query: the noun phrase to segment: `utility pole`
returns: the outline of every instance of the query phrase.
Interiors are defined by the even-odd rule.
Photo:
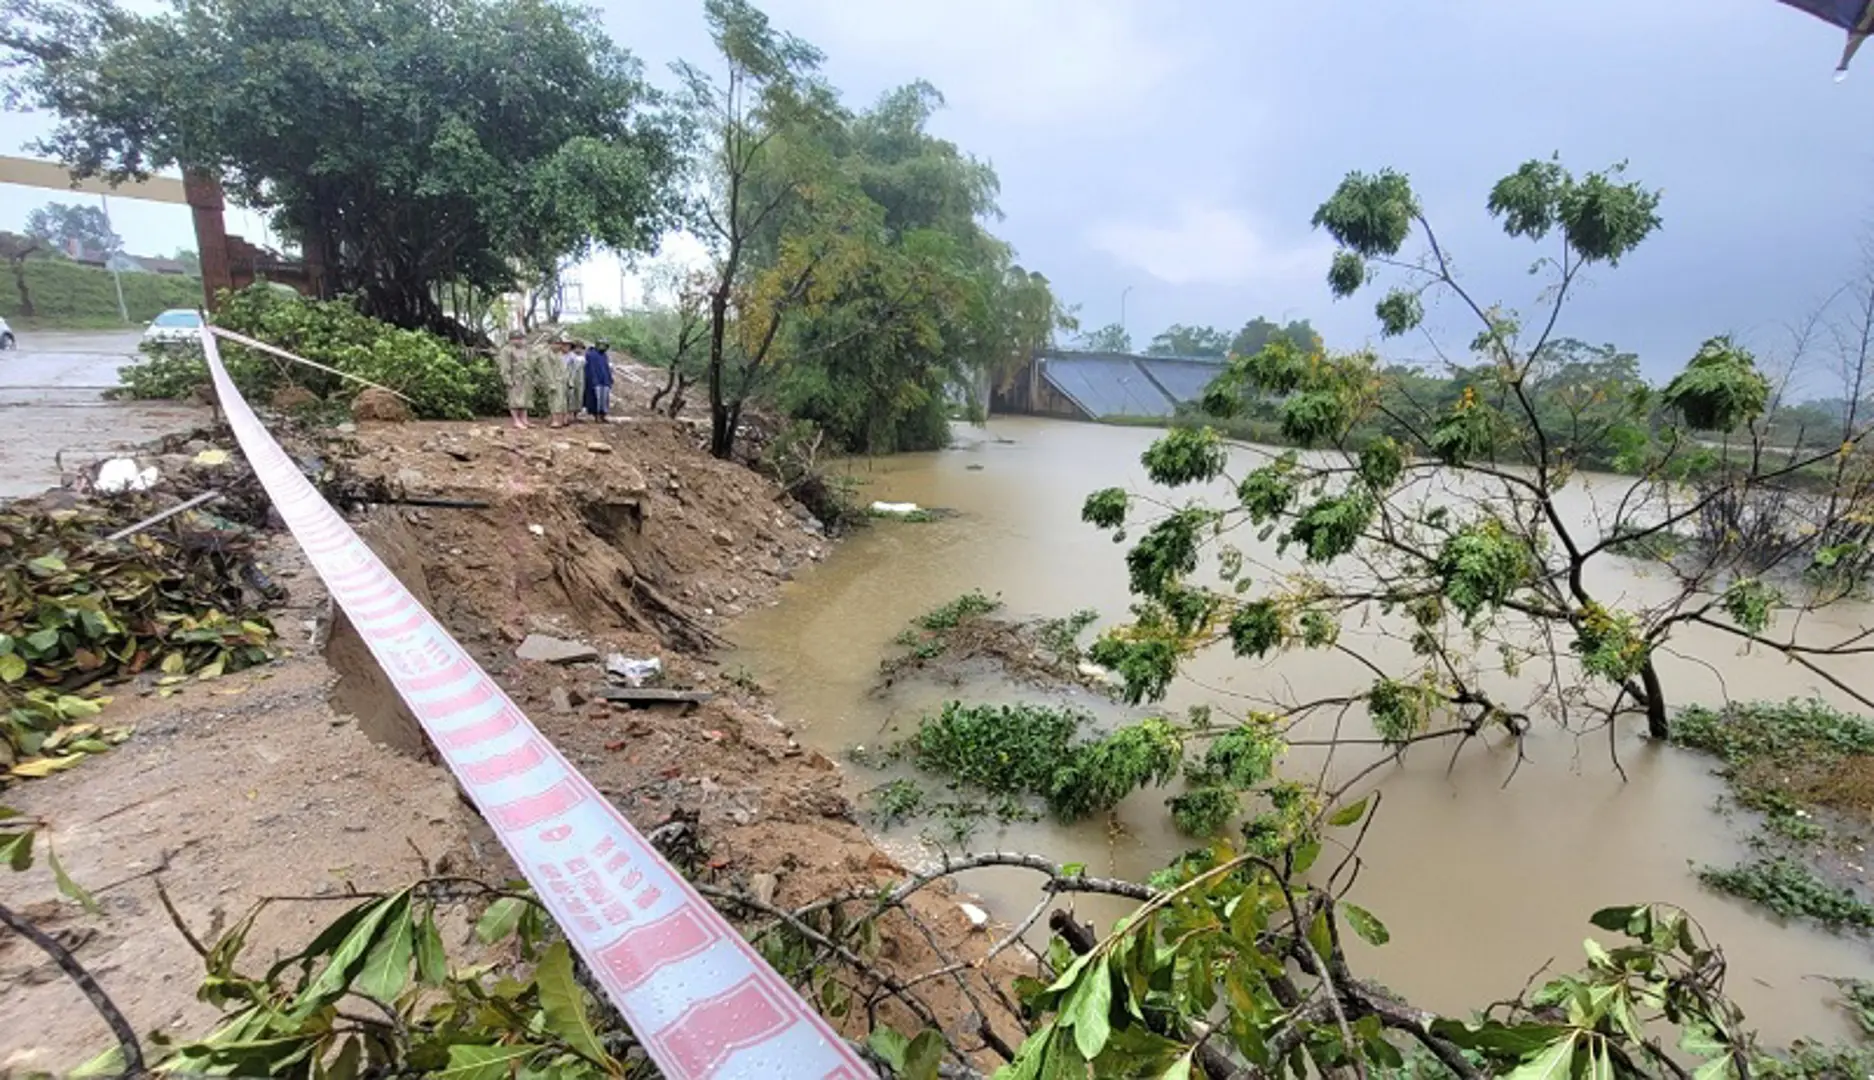
[[[119,271],[115,261],[118,251],[106,251],[106,264],[112,275],[121,318],[127,326],[130,322]],[[100,200],[107,232],[114,238],[115,234],[110,222],[108,207],[108,197],[100,192]]]

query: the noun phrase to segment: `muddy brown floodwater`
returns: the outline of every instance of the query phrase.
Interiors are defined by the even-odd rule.
[[[1516,993],[1546,960],[1562,970],[1579,966],[1590,913],[1607,904],[1668,900],[1689,908],[1732,963],[1729,988],[1755,1025],[1771,1040],[1844,1037],[1850,1029],[1817,975],[1874,976],[1870,944],[1782,922],[1699,885],[1693,866],[1739,860],[1748,823],[1717,812],[1722,787],[1706,758],[1648,742],[1637,726],[1622,731],[1617,748],[1629,779],[1613,770],[1605,733],[1583,738],[1541,723],[1526,745],[1529,759],[1506,786],[1515,751],[1471,743],[1448,772],[1449,752],[1432,745],[1374,776],[1384,796],[1353,897],[1388,923],[1392,943],[1356,957],[1361,970],[1427,1007],[1458,1013]],[[959,515],[927,524],[883,523],[844,542],[827,562],[791,583],[778,606],[750,614],[735,626],[739,662],[774,692],[782,717],[801,726],[802,740],[837,757],[854,745],[875,745],[913,728],[920,713],[951,697],[990,701],[1046,700],[1041,692],[989,680],[957,687],[912,681],[875,694],[878,662],[908,620],[973,587],[1000,594],[1012,616],[1049,616],[1091,606],[1112,622],[1127,611],[1123,546],[1078,520],[1086,493],[1112,484],[1149,488],[1137,459],[1156,431],[1000,417],[985,428],[959,428],[955,449],[857,464],[867,497],[954,509]],[[1168,790],[1134,794],[1113,818],[1066,827],[1049,822],[983,829],[972,848],[1032,851],[1140,880],[1192,844],[1173,830],[1163,806]],[[1363,688],[1372,678],[1344,656],[1300,651],[1265,663],[1236,660],[1220,649],[1195,660],[1174,687],[1167,708],[1295,693],[1309,699]],[[1676,704],[1749,697],[1833,696],[1813,676],[1765,655],[1740,655],[1731,641],[1683,634],[1661,672]],[[1032,878],[983,871],[965,880],[1003,920],[1015,921],[1036,901]],[[1597,588],[1608,598],[1652,596],[1667,585],[1605,558]],[[1603,476],[1570,486],[1565,511],[1584,521],[1621,481]],[[1349,626],[1342,638],[1380,662],[1406,658],[1400,643]],[[1315,777],[1322,759],[1297,747],[1282,767],[1289,775]],[[1857,627],[1874,617],[1865,606],[1827,611],[1831,625]],[[917,828],[900,826],[882,839],[913,859]],[[1331,764],[1340,776],[1370,761],[1342,749]],[[856,787],[868,787],[888,776],[853,767]],[[1120,909],[1082,909],[1104,920]],[[1250,554],[1276,563],[1272,549]]]

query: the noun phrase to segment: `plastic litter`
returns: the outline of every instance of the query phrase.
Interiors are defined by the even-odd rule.
[[[107,493],[148,490],[159,481],[159,472],[154,466],[139,470],[136,461],[130,457],[108,459],[99,469],[94,486],[97,491]]]
[[[870,511],[875,514],[898,516],[903,516],[917,513],[920,508],[918,504],[910,502],[898,503],[876,501],[870,505]]]
[[[661,659],[655,657],[644,659],[631,658],[619,653],[613,653],[607,657],[605,667],[608,674],[622,680],[632,687],[641,687],[660,676],[662,672]]]

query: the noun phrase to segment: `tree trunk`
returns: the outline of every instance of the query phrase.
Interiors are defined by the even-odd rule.
[[[1653,661],[1649,659],[1642,668],[1640,674],[1645,694],[1649,736],[1664,741],[1670,738],[1670,725],[1663,689]]]
[[[708,372],[711,415],[711,454],[726,461],[732,455],[734,438],[734,423],[723,394],[724,337],[726,332],[727,286],[728,276],[725,272],[724,283],[711,297],[711,334]]]
[[[17,291],[20,301],[22,317],[31,318],[37,314],[32,299],[24,270],[24,259],[13,260],[12,268]]]

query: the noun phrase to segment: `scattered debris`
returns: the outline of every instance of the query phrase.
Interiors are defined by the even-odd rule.
[[[589,441],[586,445],[586,449],[590,452],[600,454],[608,454],[612,453],[612,447],[607,443],[600,441]]]
[[[527,527],[529,532],[536,537],[545,537],[545,530],[543,526],[539,524],[529,524]]]
[[[882,501],[876,501],[870,504],[869,511],[872,515],[901,517],[910,515],[920,512],[920,507],[914,502],[895,503]]]
[[[979,930],[986,930],[990,917],[986,911],[977,905],[967,902],[959,902],[958,906],[969,921],[973,929]]]
[[[607,686],[594,689],[593,696],[600,699],[627,704],[631,706],[674,703],[687,704],[701,704],[713,700],[716,695],[707,691]]]
[[[528,634],[516,651],[517,657],[523,660],[556,664],[568,664],[598,659],[598,652],[591,645],[552,637],[540,634]]]
[[[101,465],[93,482],[94,489],[102,493],[113,494],[129,491],[145,491],[155,486],[160,478],[158,470],[153,466],[140,469],[134,458],[122,457],[108,460]]]
[[[606,658],[605,667],[608,674],[623,681],[631,687],[640,687],[662,676],[662,663],[660,658],[636,659],[614,652]]]
[[[0,766],[21,777],[43,776],[76,765],[86,754],[103,752],[129,733],[90,722],[109,698],[96,695],[103,684],[147,671],[161,672],[157,693],[167,696],[187,678],[208,679],[270,659],[274,628],[254,610],[268,599],[264,591],[247,588],[252,568],[248,530],[198,511],[209,523],[210,542],[201,542],[202,530],[184,526],[172,510],[166,530],[141,532],[120,543],[100,539],[102,533],[142,514],[146,500],[125,499],[108,508],[50,510],[31,502],[16,503],[0,516],[0,548],[9,554],[0,572]],[[131,529],[151,527],[148,520],[136,522]]]
[[[772,905],[779,883],[778,877],[770,873],[757,873],[752,875],[749,880],[749,893],[756,900],[765,905]]]

